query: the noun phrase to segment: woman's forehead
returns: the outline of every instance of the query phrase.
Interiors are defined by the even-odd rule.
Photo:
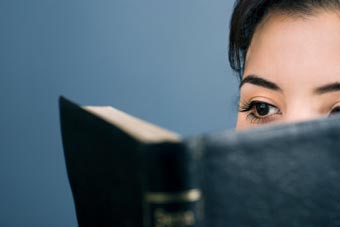
[[[270,77],[278,82],[283,81],[300,79],[305,80],[307,79],[318,84],[328,81],[340,80],[340,18],[338,14],[330,11],[324,11],[312,16],[304,17],[298,17],[283,15],[272,15],[263,23],[259,26],[255,32],[248,51],[246,61],[244,75],[251,74],[258,74]]]

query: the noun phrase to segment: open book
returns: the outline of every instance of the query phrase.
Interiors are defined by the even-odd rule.
[[[147,226],[168,227],[205,226],[209,227],[230,226],[310,226],[340,226],[340,120],[338,116],[306,122],[284,125],[268,126],[241,132],[226,131],[183,138],[179,135],[131,116],[111,107],[86,107],[75,104],[61,97],[60,106],[62,137],[68,174],[73,194],[79,226]]]

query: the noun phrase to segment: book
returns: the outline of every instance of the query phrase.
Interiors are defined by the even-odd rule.
[[[175,227],[198,226],[202,227],[243,226],[307,226],[311,227],[330,226],[340,226],[340,117],[336,116],[291,124],[266,126],[240,132],[228,131],[202,134],[183,138],[178,134],[131,116],[111,107],[80,106],[62,97],[59,101],[62,136],[67,171],[73,195],[79,226],[117,226],[121,227],[136,226]]]

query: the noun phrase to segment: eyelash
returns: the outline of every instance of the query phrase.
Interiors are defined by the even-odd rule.
[[[336,114],[339,114],[340,112],[340,106],[336,106],[330,111],[329,116]]]
[[[274,115],[281,114],[280,110],[275,106],[265,102],[253,100],[254,101],[247,102],[240,105],[239,112],[249,112],[246,117],[247,120],[254,124],[263,124],[271,121],[274,116]],[[256,107],[259,105],[263,105],[263,104],[269,107],[270,108],[273,108],[277,109],[277,112],[272,114],[268,115],[269,113],[264,116],[261,117],[257,112]],[[270,109],[269,110],[270,113]]]
[[[249,123],[256,124],[263,124],[269,122],[273,120],[272,117],[274,117],[274,115],[280,115],[282,114],[280,110],[275,106],[271,104],[262,101],[252,100],[254,101],[246,102],[240,105],[239,110],[239,112],[249,112],[246,117],[247,120],[251,122]],[[277,113],[271,114],[270,115],[266,114],[266,116],[257,116],[258,114],[256,108],[257,105],[261,105],[259,104],[264,104],[268,106],[270,107],[268,108],[273,108],[277,109]],[[340,106],[336,106],[329,112],[328,116],[331,116],[336,114],[340,114]]]

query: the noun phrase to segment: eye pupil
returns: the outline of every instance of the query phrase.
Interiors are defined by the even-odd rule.
[[[256,109],[257,113],[261,116],[264,116],[268,114],[270,110],[269,105],[265,103],[258,103],[260,104],[256,105]]]

